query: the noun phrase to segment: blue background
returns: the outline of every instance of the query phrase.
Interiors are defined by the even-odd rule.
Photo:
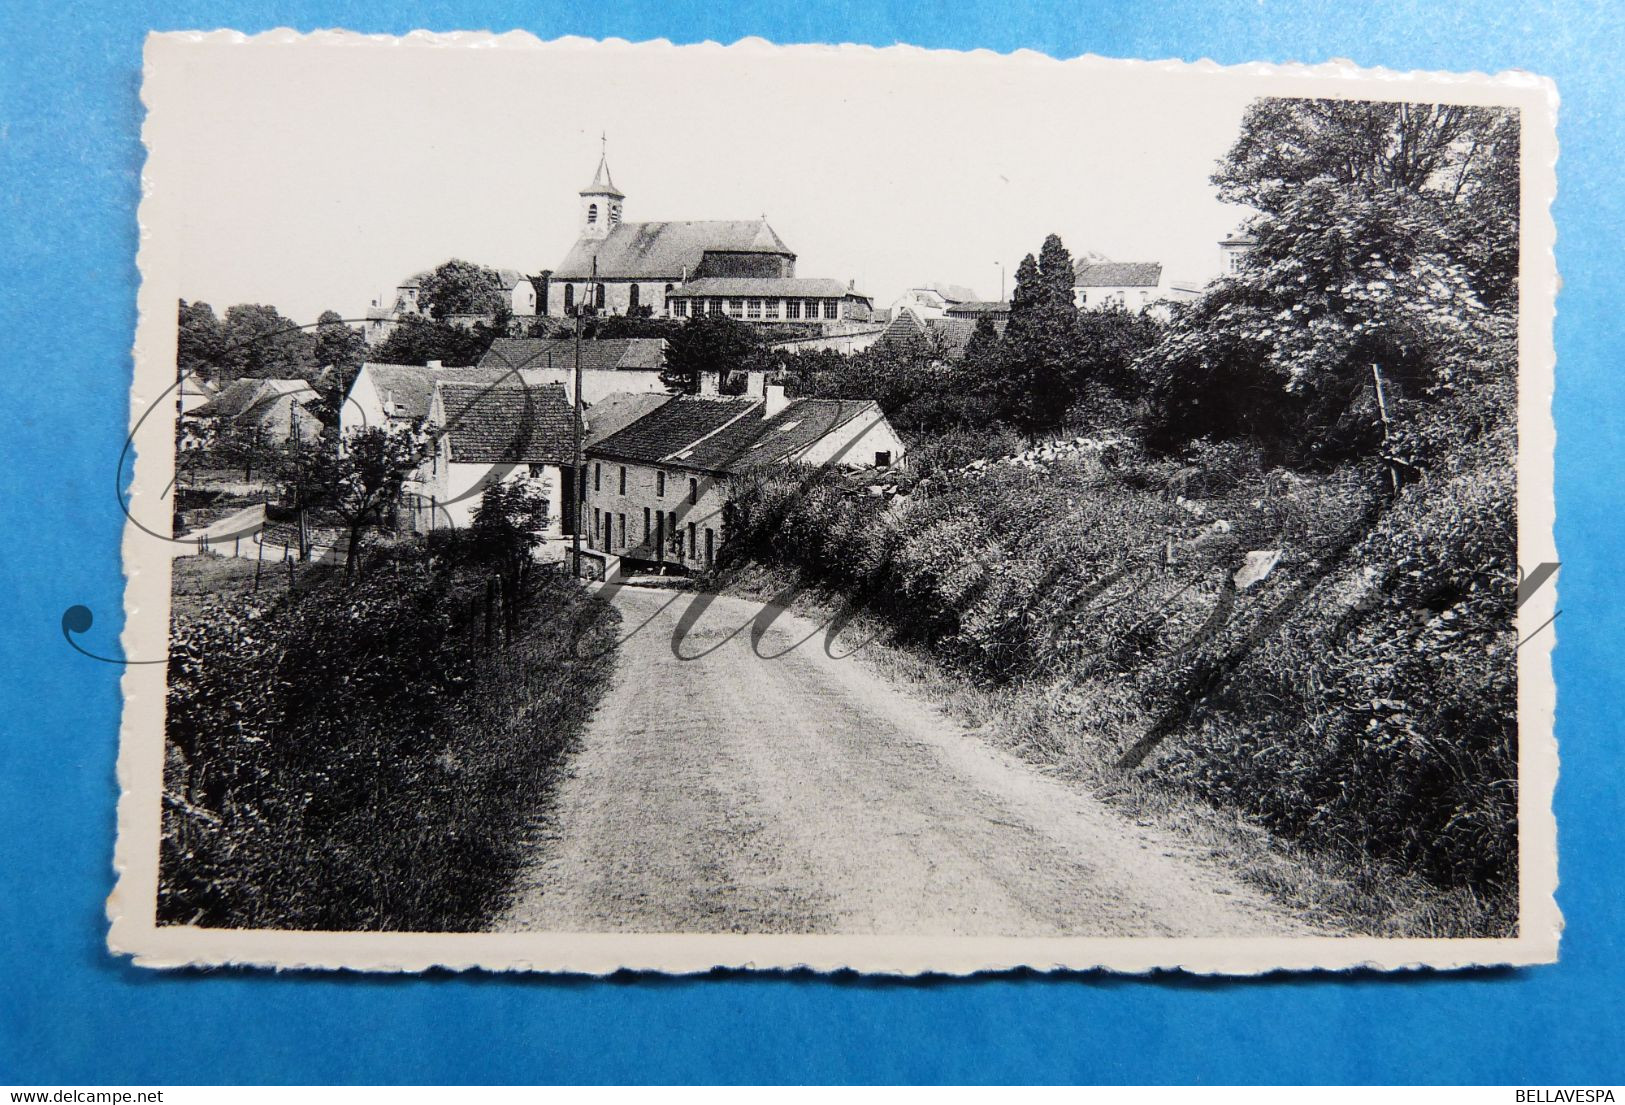
[[[1121,3],[1105,6],[979,2],[866,5],[797,0],[767,14],[701,0],[604,4],[107,3],[12,1],[0,13],[0,364],[6,407],[0,437],[0,656],[5,702],[0,758],[0,1083],[985,1080],[1139,1082],[1370,1081],[1625,1082],[1621,1000],[1621,760],[1614,672],[1621,603],[1603,564],[1623,536],[1616,450],[1621,422],[1622,82],[1616,75],[1625,29],[1620,8],[1604,3]],[[86,646],[114,654],[122,615],[114,466],[125,430],[134,317],[142,36],[147,29],[281,26],[387,31],[527,28],[535,33],[730,41],[750,33],[785,42],[840,40],[1134,57],[1318,62],[1335,57],[1401,69],[1534,70],[1556,78],[1562,96],[1558,263],[1566,281],[1557,316],[1558,542],[1563,561],[1557,666],[1563,773],[1557,797],[1567,931],[1558,967],[1426,977],[1280,978],[1246,981],[1017,976],[908,982],[790,976],[588,980],[464,977],[274,976],[249,972],[153,974],[111,959],[104,950],[103,899],[110,883],[119,669],[73,653],[58,631],[63,610],[82,602],[98,616]]]

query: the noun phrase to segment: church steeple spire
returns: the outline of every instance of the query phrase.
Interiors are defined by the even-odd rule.
[[[601,157],[591,183],[579,193],[582,198],[582,212],[581,235],[590,238],[605,238],[620,223],[624,194],[614,185],[607,162],[607,136],[601,135]]]

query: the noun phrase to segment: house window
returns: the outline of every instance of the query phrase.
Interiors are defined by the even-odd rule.
[[[823,310],[823,315],[826,320],[833,320],[838,318],[839,301],[832,299],[824,301]]]
[[[724,301],[719,298],[714,298],[710,300],[710,314],[714,316],[719,316],[724,314]]]
[[[688,301],[680,298],[672,301],[672,309],[675,317],[686,318],[688,314]]]
[[[799,320],[801,316],[801,302],[798,300],[785,300],[785,318],[791,320]]]
[[[595,462],[594,466],[593,487],[594,492],[601,492],[601,464]]]
[[[593,539],[601,549],[603,544],[602,537],[602,529],[601,512],[598,508],[594,508]]]
[[[650,508],[646,507],[643,510],[644,519],[643,534],[643,544],[647,547],[651,538],[651,515]]]
[[[638,285],[635,283],[629,286],[628,301],[628,307],[629,313],[638,309],[640,305],[640,290]]]
[[[598,218],[598,206],[595,204],[589,204],[587,211],[587,221],[588,225],[595,225]]]
[[[728,300],[727,305],[727,313],[735,317],[742,315],[744,309],[743,300],[738,298]]]
[[[697,504],[698,488],[696,478],[689,478],[689,504]]]
[[[535,480],[545,478],[545,465],[539,464],[528,464],[528,475],[530,479]]]
[[[752,319],[760,319],[762,316],[762,300],[753,298],[746,301],[746,317]]]
[[[626,494],[627,472],[625,465],[619,467],[619,482],[618,493],[623,496]]]
[[[891,451],[877,451],[875,454],[875,467],[888,467],[891,463]]]
[[[575,306],[575,290],[573,285],[566,284],[564,288],[564,309],[567,314],[573,313]]]
[[[667,513],[666,526],[670,548],[677,556],[682,556],[683,544],[682,534],[678,527],[676,512],[672,511]]]
[[[664,497],[666,486],[666,475],[662,470],[657,473],[657,497]]]
[[[765,305],[765,318],[772,320],[777,320],[780,316],[780,305],[781,301],[778,299],[769,299],[764,301]]]
[[[697,528],[695,523],[691,522],[688,525],[688,557],[693,560],[697,555]]]
[[[617,515],[618,522],[619,536],[617,547],[621,548],[625,548],[627,543],[626,520],[626,516],[623,512]]]
[[[1079,290],[1078,295],[1078,302],[1080,306],[1084,306],[1088,304],[1089,298],[1087,291]]]
[[[818,318],[819,301],[815,299],[810,299],[805,301],[805,306],[806,318],[809,320],[814,320]]]

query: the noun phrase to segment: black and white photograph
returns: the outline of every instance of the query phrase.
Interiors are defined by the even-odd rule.
[[[1550,962],[1558,952],[1550,648],[1558,631],[1551,495],[1553,92],[1541,79],[924,51],[496,38],[491,35],[154,34],[146,51],[140,310],[126,469],[127,668],[111,947],[146,965],[696,971],[729,967],[956,974],[1016,967],[1215,972]]]

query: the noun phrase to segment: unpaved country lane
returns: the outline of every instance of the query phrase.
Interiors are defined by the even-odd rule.
[[[1177,843],[1125,820],[1099,801],[980,741],[852,658],[830,657],[821,628],[783,612],[753,646],[750,626],[760,604],[718,596],[673,650],[674,629],[696,595],[626,587],[606,592],[624,617],[615,677],[573,756],[548,814],[528,842],[535,852],[509,912],[494,927],[506,931],[827,933],[941,935],[1258,935],[1302,931],[1284,913],[1216,865],[1179,854]]]

